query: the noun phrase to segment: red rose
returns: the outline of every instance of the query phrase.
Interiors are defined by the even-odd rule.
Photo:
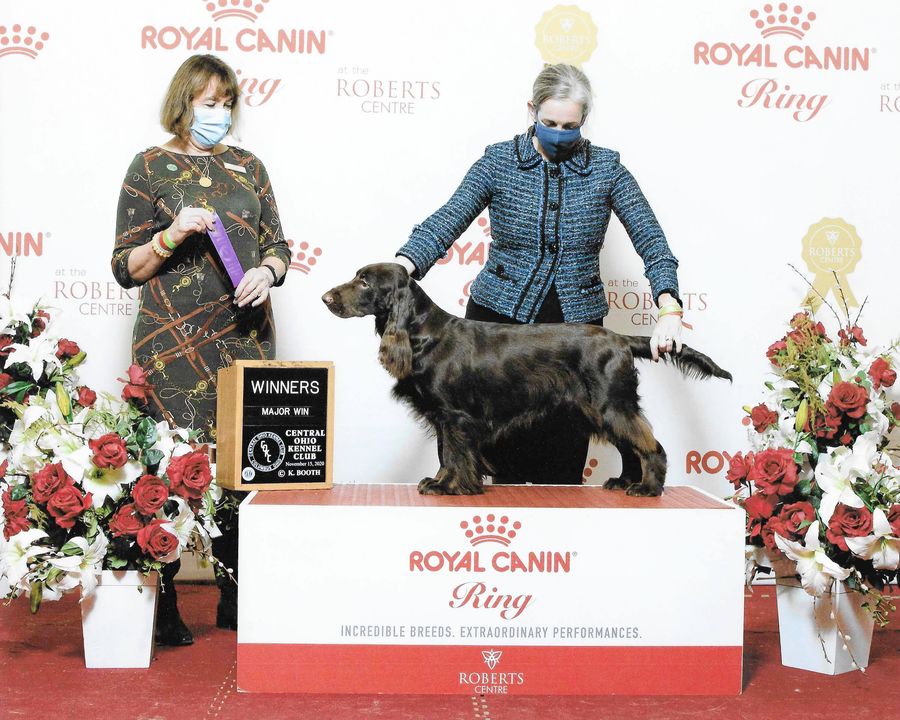
[[[816,414],[813,419],[812,430],[817,438],[829,440],[834,438],[840,428],[841,422],[841,418],[840,411],[830,402],[826,402],[825,410],[825,414]]]
[[[810,503],[805,501],[785,505],[777,517],[776,532],[789,540],[798,540],[804,536],[809,525],[816,520],[815,510]]]
[[[170,481],[170,486],[172,491],[185,499],[200,499],[209,486],[212,479],[208,456],[205,452],[193,451],[177,457],[172,458],[167,468],[166,473]]]
[[[96,393],[87,386],[80,386],[76,389],[78,393],[77,398],[77,402],[83,407],[91,407],[96,400]]]
[[[867,342],[866,338],[864,337],[862,329],[855,325],[848,329],[850,330],[840,329],[839,331],[840,345],[843,347],[848,347],[851,343],[856,342],[863,346],[866,346]]]
[[[12,380],[12,376],[10,374],[3,372],[5,373],[0,373],[0,390],[6,387]]]
[[[66,473],[61,463],[53,463],[43,467],[31,477],[33,494],[35,501],[39,503],[47,503],[55,493],[67,486],[74,484],[74,480]]]
[[[814,327],[815,332],[821,337],[827,341],[829,340],[824,326],[821,322],[817,322]]]
[[[67,485],[54,494],[47,503],[47,510],[54,518],[61,528],[72,528],[78,516],[92,505],[92,494],[88,493],[84,495],[73,485]]]
[[[767,358],[772,362],[772,364],[778,365],[777,356],[781,351],[786,351],[787,347],[786,342],[782,339],[769,346],[766,353]]]
[[[830,520],[826,535],[827,540],[842,550],[849,551],[845,537],[863,537],[872,533],[873,519],[871,511],[864,507],[860,508],[855,508],[838,503]]]
[[[873,386],[876,390],[882,387],[891,387],[895,382],[898,374],[891,368],[889,363],[881,356],[873,362],[868,371],[868,374],[873,382]]]
[[[891,404],[890,410],[894,418],[894,424],[900,424],[900,403],[895,402]]]
[[[731,482],[736,490],[745,481],[750,470],[752,468],[754,455],[750,451],[745,457],[740,451],[737,454],[733,455],[729,461],[729,469],[726,475],[726,479]]]
[[[5,459],[0,465],[0,479],[5,478],[8,467],[8,459]]]
[[[150,387],[147,382],[146,374],[140,366],[133,364],[128,368],[128,374],[129,378],[124,387],[122,393],[122,397],[126,402],[132,400],[137,400],[143,403],[147,403],[147,397]]]
[[[145,516],[153,516],[165,503],[169,497],[169,489],[159,477],[147,474],[141,477],[135,485],[132,491],[134,506],[138,512]]]
[[[0,356],[5,356],[9,354],[13,349],[9,347],[13,342],[13,338],[8,335],[0,335]]]
[[[790,326],[795,329],[801,328],[807,326],[811,323],[811,319],[805,311],[800,311],[794,314],[789,322]]]
[[[127,449],[124,441],[117,433],[108,433],[94,440],[89,440],[89,447],[94,452],[92,460],[95,466],[101,469],[114,469],[123,467],[128,459]]]
[[[47,323],[50,319],[50,314],[43,310],[39,310],[34,317],[32,321],[32,330],[31,337],[36,337],[46,329]]]
[[[759,404],[751,410],[750,417],[756,431],[762,433],[770,426],[778,422],[778,414],[771,410],[764,404]]]
[[[133,504],[126,504],[121,507],[110,520],[109,524],[109,528],[114,537],[132,536],[136,536],[145,525],[137,515]]]
[[[56,356],[61,359],[69,358],[75,356],[81,351],[80,348],[76,342],[65,339],[60,339],[58,342],[58,346]]]
[[[775,540],[775,533],[782,534],[779,522],[777,517],[772,517],[761,526],[759,535],[764,545],[767,549],[774,550],[778,549]]]
[[[747,513],[749,518],[756,520],[765,519],[769,518],[773,515],[774,509],[778,501],[777,496],[765,495],[757,492],[749,496],[744,502],[744,508]]]
[[[839,411],[852,418],[859,419],[865,415],[868,396],[866,389],[854,383],[848,382],[838,382],[832,389],[828,399]]]
[[[4,518],[4,527],[3,531],[4,537],[7,540],[20,532],[30,529],[31,525],[28,519],[28,511],[25,499],[13,500],[11,489],[7,489],[1,495]]]
[[[893,504],[886,516],[889,524],[890,524],[892,531],[892,535],[896,537],[900,537],[900,504]]]
[[[811,339],[810,335],[802,330],[798,329],[799,330],[794,330],[788,333],[786,337],[791,340],[799,351],[803,351],[809,344]]]
[[[796,464],[791,450],[781,448],[763,450],[755,455],[753,467],[748,475],[748,479],[755,483],[760,492],[766,495],[786,495],[793,491],[798,479]]]
[[[137,542],[142,551],[150,555],[157,560],[161,560],[177,549],[179,544],[177,537],[160,526],[168,521],[161,519],[154,519],[137,533]]]

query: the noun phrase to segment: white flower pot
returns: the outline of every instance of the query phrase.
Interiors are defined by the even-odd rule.
[[[155,571],[145,575],[138,571],[101,571],[95,591],[81,602],[85,663],[87,668],[149,668],[154,648],[154,635],[158,585],[158,575]]]
[[[797,578],[778,578],[776,588],[782,665],[830,675],[835,675],[867,667],[874,627],[873,616],[862,607],[864,599],[859,593],[848,590],[843,583],[835,583],[832,590],[819,597],[808,595]]]

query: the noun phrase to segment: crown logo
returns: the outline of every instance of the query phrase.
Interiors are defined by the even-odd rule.
[[[787,3],[779,3],[777,6],[773,4],[765,4],[761,11],[755,9],[750,11],[750,17],[755,20],[755,26],[764,38],[774,35],[783,34],[802,39],[817,17],[815,12],[809,12],[803,18],[803,8],[799,5],[791,6]]]
[[[492,670],[498,665],[502,655],[502,651],[492,650],[482,650],[482,656],[485,663],[490,670]]]
[[[228,17],[237,17],[255,22],[258,17],[264,10],[269,0],[204,0],[206,4],[206,8],[211,14],[215,21]]]
[[[827,231],[825,232],[827,242],[833,247],[835,246],[838,240],[840,235],[840,231]]]
[[[504,515],[498,518],[493,514],[489,514],[482,518],[479,514],[473,517],[471,523],[467,521],[461,521],[460,526],[464,531],[465,536],[469,539],[471,545],[478,545],[482,543],[493,542],[508,546],[521,527],[521,523],[517,521],[510,524],[508,517]]]
[[[322,249],[317,247],[313,248],[309,253],[309,243],[305,241],[300,241],[298,249],[293,255],[290,264],[290,269],[298,270],[308,275],[322,253]],[[292,250],[294,246],[294,240],[288,240],[288,245]]]
[[[5,25],[0,25],[0,57],[11,54],[18,54],[25,55],[33,59],[37,56],[38,52],[43,49],[45,43],[49,37],[49,33],[44,32],[38,35],[35,26],[29,26],[23,31],[22,25],[14,24],[9,30]]]

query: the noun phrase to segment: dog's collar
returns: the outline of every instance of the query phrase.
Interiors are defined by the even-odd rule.
[[[530,127],[527,132],[516,136],[513,144],[517,163],[520,170],[528,170],[534,168],[542,162],[543,158],[533,145],[534,128]],[[589,175],[592,170],[590,141],[583,139],[569,158],[561,163],[573,172],[583,176]]]

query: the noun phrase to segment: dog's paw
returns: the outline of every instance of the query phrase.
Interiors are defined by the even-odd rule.
[[[609,478],[603,485],[603,489],[614,490],[625,489],[632,485],[633,481],[630,478],[624,477]]]
[[[440,482],[434,478],[430,477],[426,477],[419,482],[417,488],[419,493],[423,495],[444,495],[448,493]]]
[[[661,495],[663,491],[662,486],[649,486],[637,483],[639,484],[631,484],[626,490],[627,495],[635,497],[656,497]]]

